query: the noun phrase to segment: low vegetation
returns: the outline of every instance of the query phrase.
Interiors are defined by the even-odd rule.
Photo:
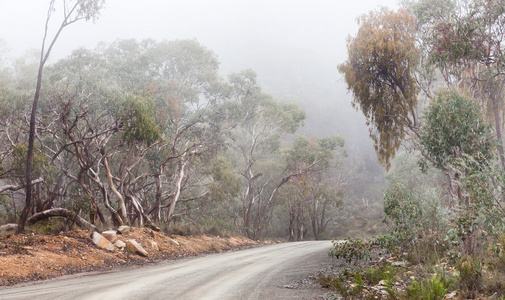
[[[353,270],[334,278],[319,278],[324,285],[334,287],[342,297],[357,299],[380,297],[391,299],[505,299],[504,243],[505,225],[504,201],[505,161],[502,133],[502,120],[505,79],[505,45],[503,41],[505,2],[501,0],[481,1],[420,0],[405,2],[399,11],[384,9],[372,12],[360,18],[360,29],[355,37],[348,39],[348,60],[339,67],[354,98],[354,104],[363,111],[369,122],[379,158],[389,170],[383,205],[388,232],[384,235],[335,243],[330,255],[357,264]],[[370,260],[367,269],[360,265],[365,260]],[[402,144],[408,150],[400,152]],[[370,277],[364,275],[373,273],[378,275]]]

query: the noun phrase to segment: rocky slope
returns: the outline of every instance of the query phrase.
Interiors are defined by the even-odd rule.
[[[169,236],[150,228],[129,228],[121,233],[115,230],[109,235],[105,232],[99,236],[109,238],[117,246],[106,245],[111,250],[106,250],[96,245],[91,236],[97,243],[97,233],[89,230],[75,230],[54,235],[27,234],[15,235],[6,235],[0,238],[0,286],[10,285],[22,282],[45,279],[78,272],[106,270],[122,266],[143,264],[156,262],[160,260],[204,253],[224,251],[256,244],[255,241],[242,237],[188,236]],[[139,245],[146,253],[130,246],[135,244]]]

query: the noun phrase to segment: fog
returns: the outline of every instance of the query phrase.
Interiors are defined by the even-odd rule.
[[[307,111],[305,126],[298,132],[309,136],[337,134],[344,136],[349,147],[373,154],[373,148],[362,116],[350,106],[351,97],[347,93],[342,79],[335,67],[346,59],[346,37],[357,30],[356,17],[382,6],[397,8],[396,0],[368,0],[350,1],[320,0],[316,1],[200,0],[170,1],[158,0],[107,0],[100,18],[95,22],[79,22],[64,30],[53,51],[51,61],[62,58],[78,47],[95,48],[100,41],[110,43],[118,39],[134,38],[139,40],[150,38],[157,40],[195,39],[217,54],[221,63],[222,76],[248,68],[257,72],[259,81],[265,91],[282,101],[295,102]],[[7,45],[2,56],[13,58],[22,56],[30,49],[40,49],[47,9],[49,1],[34,0],[14,1],[1,0],[0,5],[0,39]]]

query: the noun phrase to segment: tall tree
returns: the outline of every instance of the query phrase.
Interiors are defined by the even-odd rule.
[[[453,90],[442,90],[437,93],[435,98],[428,108],[426,115],[426,123],[422,126],[421,142],[426,152],[432,159],[436,167],[451,175],[456,183],[454,190],[456,194],[457,204],[461,211],[456,210],[457,219],[454,223],[458,225],[466,253],[472,252],[475,246],[473,236],[477,225],[476,220],[482,200],[482,192],[486,190],[487,180],[479,175],[475,176],[489,165],[493,156],[494,144],[490,126],[484,121],[479,107],[472,98]],[[469,186],[464,180],[473,182]]]
[[[252,238],[258,238],[264,222],[271,210],[274,197],[279,189],[296,175],[299,170],[292,171],[279,166],[278,161],[275,157],[278,152],[281,134],[294,133],[303,121],[306,114],[294,104],[278,103],[269,95],[264,93],[256,82],[256,74],[249,69],[240,73],[231,75],[230,79],[233,89],[232,100],[227,107],[228,113],[234,121],[236,125],[229,137],[228,143],[236,156],[236,166],[243,179],[243,189],[241,198],[242,206],[243,233]]]
[[[63,9],[63,19],[60,24],[58,29],[46,49],[46,42],[49,32],[49,25],[52,15],[56,8],[56,0],[51,0],[47,15],[44,35],[42,43],[37,81],[30,119],[30,129],[28,143],[28,148],[26,160],[26,193],[25,206],[21,215],[18,228],[18,232],[23,232],[24,228],[32,203],[32,158],[33,160],[36,115],[42,84],[42,77],[44,66],[48,59],[52,49],[64,28],[78,21],[83,19],[87,21],[91,19],[94,21],[98,18],[100,10],[104,4],[104,0],[62,0],[60,9]]]
[[[379,161],[387,167],[391,166],[390,161],[407,133],[418,135],[418,129],[419,123],[416,110],[418,89],[414,74],[416,67],[416,54],[415,39],[416,25],[415,18],[406,10],[392,11],[388,9],[376,10],[359,18],[358,22],[360,27],[356,37],[349,37],[347,42],[348,60],[337,68],[344,74],[347,87],[353,94],[353,105],[361,110],[365,116],[370,127],[370,135],[374,142]]]
[[[337,148],[341,148],[345,145],[343,138],[336,136],[317,138],[310,140],[302,136],[298,136],[295,141],[292,148],[288,150],[286,156],[287,168],[294,174],[298,174],[289,183],[287,188],[288,195],[285,202],[287,207],[285,209],[289,215],[288,233],[290,241],[299,240],[303,240],[306,228],[308,228],[305,220],[310,219],[314,239],[318,239],[324,231],[330,219],[328,217],[330,208],[340,205],[340,197],[346,182],[346,178],[331,173],[342,166],[338,166],[339,161],[342,157],[336,153]]]
[[[412,5],[412,9],[419,21],[419,25],[426,30],[419,33],[421,44],[426,45],[425,50],[429,59],[427,63],[437,67],[443,77],[445,83],[449,86],[469,91],[473,97],[481,102],[486,111],[488,116],[493,122],[495,130],[495,136],[498,142],[498,151],[502,169],[505,169],[505,155],[502,138],[503,117],[503,102],[505,90],[505,42],[504,38],[505,26],[505,0],[476,0],[467,2],[449,1],[443,1],[444,14],[438,13],[435,8],[441,2],[436,0],[423,0]]]

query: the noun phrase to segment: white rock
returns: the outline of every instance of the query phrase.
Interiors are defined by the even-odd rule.
[[[115,247],[116,245],[116,247],[121,249],[125,248],[126,244],[122,241],[121,240],[117,240],[114,244]]]
[[[117,232],[117,233],[121,234],[125,234],[129,232],[132,229],[128,226],[124,225],[123,226],[119,226]]]
[[[116,231],[112,230],[107,230],[109,231],[104,231],[100,234],[112,243],[115,243],[118,239]]]
[[[147,251],[139,244],[134,240],[133,239],[129,239],[126,243],[126,248],[132,252],[132,253],[136,253],[142,256],[143,256],[147,257],[148,255]]]
[[[149,243],[152,249],[156,251],[159,251],[159,247],[157,243],[155,241],[151,240],[149,240]]]
[[[392,266],[406,267],[407,266],[407,262],[405,261],[396,261],[392,263]]]
[[[97,232],[95,231],[93,231],[90,237],[91,237],[92,240],[94,244],[103,249],[110,250],[108,251],[113,251],[115,250],[115,246],[107,239]]]

